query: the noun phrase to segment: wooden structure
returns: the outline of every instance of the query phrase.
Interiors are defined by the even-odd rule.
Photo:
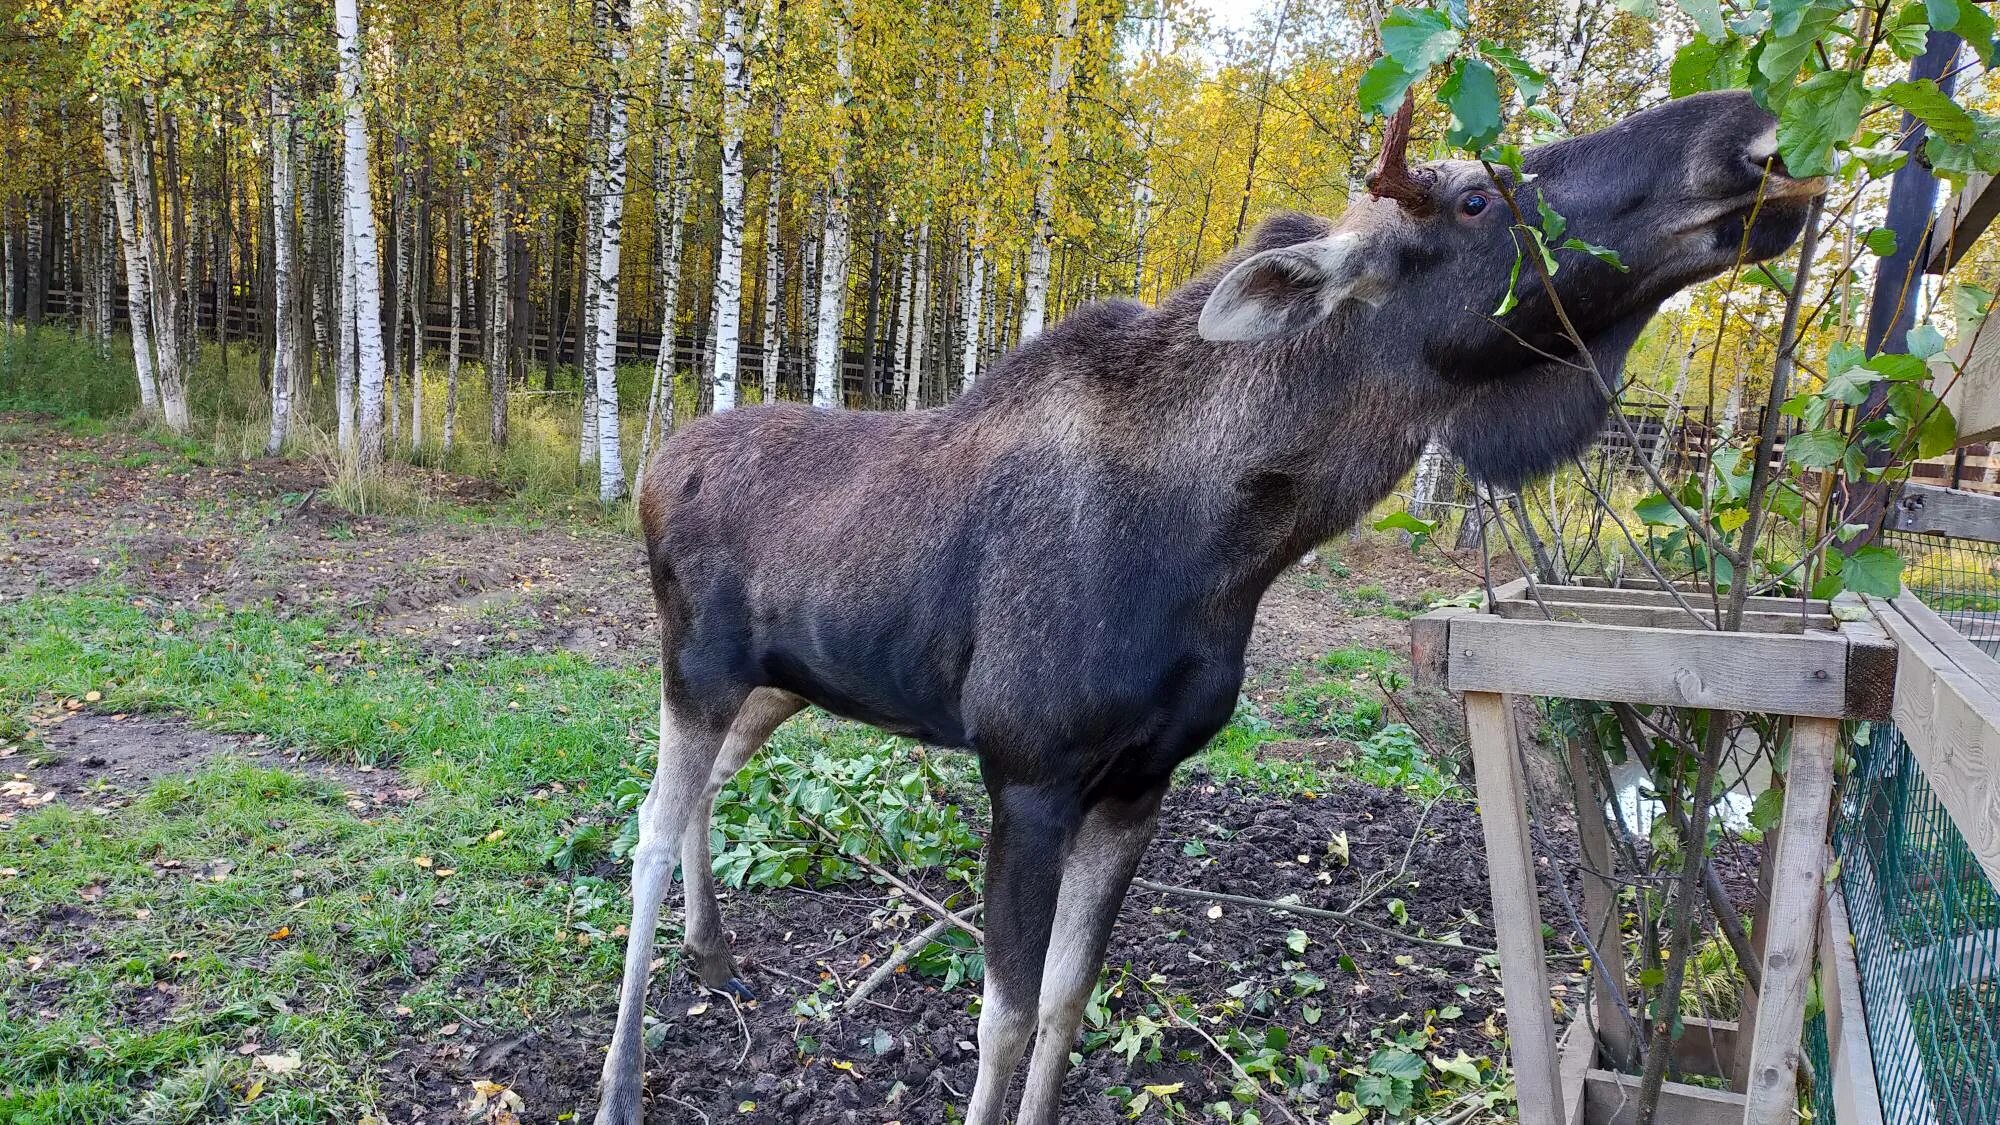
[[[1612,1001],[1582,1014],[1564,1049],[1558,1046],[1547,974],[1525,789],[1525,772],[1512,703],[1516,696],[1544,696],[1794,716],[1781,823],[1776,830],[1768,916],[1761,933],[1763,982],[1747,1036],[1732,1025],[1703,1028],[1715,1066],[1689,1068],[1733,1079],[1736,1092],[1669,1082],[1662,1100],[1662,1121],[1702,1125],[1773,1125],[1794,1120],[1800,1040],[1822,913],[1833,770],[1842,719],[1887,719],[1898,677],[1897,648],[1871,609],[1795,599],[1752,598],[1742,633],[1714,629],[1714,593],[1691,587],[1610,587],[1601,583],[1531,586],[1524,580],[1499,588],[1483,608],[1437,610],[1413,621],[1413,660],[1419,681],[1463,693],[1483,824],[1521,1121],[1529,1125],[1608,1125],[1626,1120],[1633,1079],[1596,1065],[1599,1049],[1629,1034]],[[1616,914],[1614,890],[1605,878],[1584,879],[1584,916],[1593,930]],[[1607,852],[1602,823],[1583,818],[1585,858]],[[1843,1031],[1860,1026],[1858,1008],[1839,1022]],[[1849,1059],[1860,1046],[1843,1041]],[[1601,970],[1622,976],[1622,963]]]

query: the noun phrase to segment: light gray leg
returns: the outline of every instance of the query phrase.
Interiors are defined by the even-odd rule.
[[[1019,1125],[1058,1125],[1062,1086],[1075,1036],[1091,992],[1098,979],[1110,933],[1140,859],[1155,833],[1162,790],[1132,801],[1099,803],[1086,816],[1064,863],[1056,915],[1041,983],[1035,1045],[1023,1096]]]
[[[748,697],[732,725],[707,780],[699,804],[688,821],[681,843],[681,868],[686,908],[684,957],[706,987],[729,990],[748,1000],[753,996],[737,976],[736,964],[722,932],[710,852],[710,822],[716,794],[750,759],[778,727],[807,704],[801,697],[775,689],[759,688]]]
[[[603,1069],[597,1125],[642,1125],[643,1025],[654,942],[663,900],[672,876],[675,854],[730,728],[727,722],[702,721],[672,711],[663,700],[656,775],[640,811],[640,840],[633,853],[633,916],[628,935],[616,1028]]]
[[[977,1026],[978,1066],[973,1095],[965,1119],[966,1125],[1003,1125],[1006,1094],[1011,1077],[1034,1031],[1034,1013],[1028,1001],[1011,997],[1003,984],[989,970],[984,983],[981,1014]]]

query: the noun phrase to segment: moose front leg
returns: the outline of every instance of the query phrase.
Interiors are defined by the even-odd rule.
[[[1055,1125],[1060,1119],[1061,1092],[1071,1049],[1085,1006],[1100,974],[1109,935],[1139,862],[1156,831],[1159,809],[1165,791],[1163,787],[1129,800],[1100,802],[1087,813],[1063,866],[1053,930],[1043,972],[1035,1043],[1018,1125]]]

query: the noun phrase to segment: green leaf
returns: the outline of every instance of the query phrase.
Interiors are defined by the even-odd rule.
[[[1441,1073],[1460,1078],[1469,1083],[1477,1085],[1482,1079],[1476,1062],[1461,1049],[1454,1059],[1445,1060],[1432,1055],[1431,1063]]]
[[[1834,169],[1834,149],[1852,139],[1868,102],[1868,91],[1860,76],[1846,70],[1820,73],[1798,87],[1784,103],[1778,126],[1778,150],[1787,170],[1794,176],[1816,176],[1830,174]]]
[[[1655,493],[1639,502],[1635,507],[1635,515],[1649,526],[1670,527],[1686,527],[1685,519],[1664,494]]]
[[[1425,1072],[1424,1060],[1408,1050],[1398,1047],[1385,1047],[1375,1052],[1368,1061],[1367,1069],[1370,1073],[1407,1080],[1414,1080],[1422,1077]]]
[[[1498,137],[1501,124],[1500,103],[1496,74],[1483,60],[1460,58],[1454,65],[1451,73],[1439,91],[1439,98],[1451,111],[1452,118],[1447,137],[1456,147],[1478,151]]]
[[[1384,57],[1375,61],[1363,76],[1358,88],[1358,95],[1363,112],[1370,117],[1392,115],[1400,106],[1408,89],[1420,76],[1408,71],[1392,58]]]
[[[1883,89],[1882,95],[1889,101],[1925,123],[1933,135],[1942,137],[1956,144],[1966,144],[1975,140],[1978,126],[1970,114],[1956,103],[1930,79],[1896,81]]]
[[[1845,0],[1773,0],[1770,9],[1773,23],[1757,57],[1757,71],[1770,83],[1782,86],[1792,81],[1820,38],[1849,8]]]
[[[1879,257],[1888,257],[1894,254],[1897,248],[1896,232],[1887,228],[1876,228],[1869,231],[1863,240],[1864,246],[1872,253]]]
[[[1499,64],[1507,71],[1526,105],[1532,105],[1540,98],[1548,83],[1548,76],[1523,58],[1517,51],[1488,40],[1480,40],[1478,47],[1481,55]]]
[[[1376,522],[1371,526],[1378,531],[1403,531],[1411,536],[1412,546],[1421,546],[1437,529],[1437,523],[1423,520],[1407,512],[1392,512]]]
[[[1308,941],[1308,935],[1301,929],[1294,928],[1289,931],[1286,937],[1286,945],[1293,953],[1303,955],[1307,949]]]
[[[1866,360],[1864,366],[1880,373],[1886,378],[1897,381],[1921,381],[1928,378],[1929,370],[1924,360],[1914,355],[1902,353],[1880,353]]]
[[[1785,441],[1784,454],[1787,461],[1805,468],[1827,469],[1838,462],[1847,445],[1846,436],[1837,431],[1829,430],[1815,430],[1793,435]]]
[[[1517,290],[1524,257],[1517,242],[1517,253],[1511,268],[1507,290],[1500,304],[1491,315],[1496,318],[1504,316],[1518,304]]]
[[[1624,263],[1616,251],[1573,237],[1564,241],[1559,248],[1584,252],[1597,260],[1614,268],[1621,272],[1627,272],[1628,268]]]
[[[1742,44],[1734,40],[1716,41],[1704,35],[1698,34],[1675,53],[1669,72],[1669,92],[1675,98],[1695,93],[1741,86],[1741,71],[1744,60]]]
[[[1722,17],[1719,0],[1676,0],[1677,6],[1695,23],[1701,34],[1713,40],[1721,40],[1727,33]]]
[[[1858,549],[1847,557],[1841,571],[1843,588],[1852,592],[1886,598],[1894,598],[1901,590],[1900,575],[1903,564],[1899,556],[1889,549],[1878,546],[1866,546]]]
[[[1926,360],[1944,350],[1946,343],[1941,333],[1931,325],[1926,323],[1915,326],[1906,333],[1906,342],[1909,353]]]
[[[1883,379],[1881,374],[1867,367],[1851,367],[1829,376],[1823,392],[1825,396],[1846,405],[1859,405],[1865,401],[1871,388]]]
[[[1540,231],[1545,240],[1550,243],[1557,243],[1561,241],[1567,228],[1567,219],[1552,208],[1538,192],[1537,197],[1537,208],[1540,224]]]
[[[1929,22],[1934,30],[1955,32],[1971,46],[1982,61],[1993,62],[1993,40],[1995,27],[1993,18],[1976,4],[1966,0],[1926,0],[1925,7]]]
[[[1984,113],[1967,110],[1974,123],[1974,135],[1972,141],[1960,143],[1938,133],[1932,133],[1925,139],[1924,152],[1934,172],[1942,177],[1959,182],[1974,174],[1993,174],[2000,171],[2000,121]]]
[[[1981,323],[1990,310],[1994,297],[1991,291],[1973,284],[1961,282],[1953,286],[1950,295],[1950,302],[1960,335],[1967,335]]]
[[[1783,789],[1767,788],[1756,797],[1747,817],[1749,823],[1760,830],[1767,832],[1776,827],[1781,817],[1783,798]]]
[[[1892,410],[1914,429],[1914,455],[1919,459],[1942,455],[1957,446],[1956,419],[1928,388],[1918,383],[1900,383],[1890,389],[1889,404]]]
[[[1450,57],[1462,43],[1460,33],[1452,28],[1446,14],[1432,9],[1414,9],[1397,5],[1384,18],[1380,28],[1383,51],[1410,74],[1419,76]]]
[[[1924,52],[1929,28],[1929,18],[1924,5],[1920,0],[1913,0],[1901,9],[1888,30],[1887,41],[1892,51],[1904,61],[1912,61]]]

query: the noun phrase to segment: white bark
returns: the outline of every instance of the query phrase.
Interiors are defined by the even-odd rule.
[[[489,439],[496,448],[505,446],[508,434],[507,396],[509,379],[508,313],[508,275],[507,248],[509,199],[503,176],[496,166],[492,186],[492,203],[487,246],[489,287],[486,314],[488,334],[485,364],[489,393]]]
[[[381,461],[385,374],[381,320],[381,282],[371,190],[366,125],[361,99],[360,31],[357,0],[334,0],[340,62],[340,95],[343,103],[344,193],[348,221],[347,236],[353,260],[358,405],[357,462],[364,468],[372,468]]]
[[[924,380],[929,354],[929,314],[930,296],[929,251],[930,220],[926,217],[920,224],[915,253],[914,288],[911,313],[912,319],[909,372],[904,387],[903,409],[914,412],[921,405]]]
[[[742,270],[744,227],[744,119],[750,86],[743,48],[743,17],[738,0],[725,0],[722,17],[723,87],[721,93],[721,122],[719,246],[713,313],[715,344],[712,374],[712,408],[716,413],[735,408],[737,397],[737,377],[742,296]]]
[[[271,186],[271,216],[274,296],[273,300],[274,340],[271,379],[271,420],[266,450],[271,456],[278,453],[289,435],[298,380],[294,336],[296,325],[292,226],[294,217],[295,190],[289,102],[275,80],[269,90]],[[281,65],[279,42],[274,36],[270,47],[274,71]],[[278,6],[273,3],[273,20],[277,20]]]
[[[349,230],[349,215],[343,201],[340,211],[339,236],[337,246],[340,274],[340,297],[337,320],[336,371],[337,431],[339,448],[343,457],[353,456],[355,445],[357,362],[356,357],[355,288],[354,257]]]
[[[816,372],[817,334],[817,317],[819,290],[820,237],[824,222],[824,208],[820,194],[815,192],[804,223],[806,230],[805,241],[801,251],[801,283],[799,319],[804,352],[804,369]]]
[[[596,326],[599,304],[599,259],[602,249],[602,213],[603,187],[598,164],[605,150],[607,118],[602,102],[592,106],[587,129],[587,151],[589,155],[584,184],[583,289],[578,353],[581,358],[580,431],[578,450],[578,467],[586,469],[594,464],[598,454],[596,375]],[[600,0],[593,6],[600,24],[605,14],[604,1]]]
[[[623,498],[627,491],[620,444],[619,411],[615,369],[622,242],[622,217],[626,184],[627,111],[621,78],[627,55],[627,23],[622,0],[613,0],[611,13],[612,61],[614,85],[606,107],[606,166],[600,182],[605,193],[599,207],[600,240],[595,259],[596,304],[594,358],[600,502],[609,504]]]
[[[782,190],[782,143],[785,102],[780,67],[784,34],[784,0],[772,0],[767,17],[772,37],[770,63],[773,98],[764,237],[764,294],[762,340],[762,402],[777,402],[780,364],[783,345],[783,301],[784,261],[781,218]]]
[[[641,473],[659,437],[672,426],[678,365],[677,328],[685,234],[685,214],[692,157],[692,101],[695,78],[693,47],[699,33],[699,8],[697,0],[684,0],[681,11],[683,21],[679,37],[662,35],[657,77],[663,95],[656,107],[661,118],[654,142],[653,173],[655,195],[656,247],[660,247],[662,282],[661,337],[653,371],[639,453]],[[679,44],[685,64],[675,76],[675,46]]]
[[[1063,0],[1055,28],[1039,152],[1040,175],[1035,192],[1031,220],[1031,238],[1025,302],[1021,320],[1020,339],[1026,339],[1039,333],[1044,325],[1050,279],[1053,199],[1057,180],[1057,140],[1066,115],[1067,90],[1070,74],[1068,50],[1075,40],[1078,0]]]
[[[902,402],[907,398],[906,389],[909,379],[912,303],[914,292],[915,265],[911,234],[905,230],[900,239],[902,249],[897,284],[897,305],[892,360],[893,373],[892,392],[895,401]]]
[[[457,158],[457,181],[459,185],[459,201],[447,251],[447,271],[450,288],[450,334],[447,347],[447,382],[441,434],[441,449],[447,457],[453,449],[462,345],[464,279],[472,254],[469,218],[471,199],[463,154]]]
[[[122,113],[111,95],[101,97],[101,117],[106,165],[110,177],[125,266],[135,367],[139,384],[142,409],[149,413],[160,409],[151,330],[151,280],[145,238],[138,225],[130,177],[126,167]],[[11,311],[11,293],[0,297]]]
[[[837,84],[834,96],[833,119],[838,135],[828,189],[825,242],[820,281],[820,297],[815,336],[814,405],[827,409],[842,405],[842,350],[840,337],[847,285],[849,248],[847,158],[849,138],[848,105],[852,95],[852,30],[853,10],[851,0],[842,0],[835,22]]]
[[[995,116],[993,67],[998,50],[1003,0],[994,0],[989,10],[982,87],[984,93],[978,161],[978,188],[975,202],[973,239],[970,248],[970,275],[967,285],[963,324],[962,390],[969,390],[976,381],[980,355],[980,327],[983,309],[989,240],[989,217],[986,199]]]
[[[1661,433],[1652,453],[1651,464],[1656,473],[1663,469],[1669,447],[1675,431],[1681,423],[1685,410],[1685,397],[1691,366],[1701,345],[1699,336],[1691,336],[1670,392],[1667,407],[1663,414]]]
[[[1441,490],[1447,474],[1448,459],[1444,446],[1433,440],[1427,443],[1419,458],[1416,466],[1411,499],[1408,505],[1409,514],[1419,519],[1432,519],[1441,499]]]
[[[95,227],[97,234],[97,254],[94,297],[96,308],[95,327],[100,354],[109,354],[115,325],[114,287],[116,266],[114,248],[119,241],[115,209],[108,186],[100,194],[100,205]]]

